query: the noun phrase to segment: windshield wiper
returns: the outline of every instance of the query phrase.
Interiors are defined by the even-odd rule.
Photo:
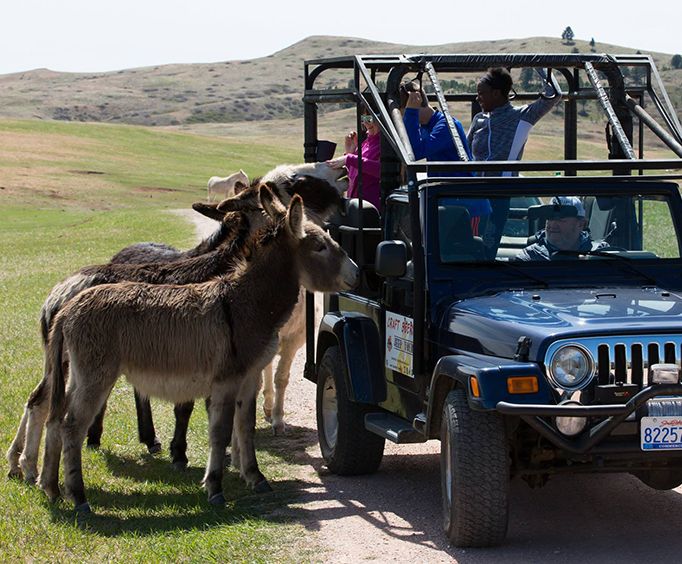
[[[584,256],[588,255],[614,259],[621,265],[625,266],[632,272],[644,279],[647,285],[658,286],[657,281],[645,272],[638,268],[632,263],[632,259],[622,255],[618,254],[612,250],[604,249],[596,249],[594,250],[558,250],[552,255]]]

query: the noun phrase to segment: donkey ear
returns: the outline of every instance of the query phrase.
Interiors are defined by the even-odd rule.
[[[219,204],[207,204],[202,202],[192,203],[192,208],[197,212],[209,218],[213,219],[217,221],[222,221],[225,215],[225,212],[218,209]]]
[[[286,210],[277,197],[273,193],[267,184],[262,184],[259,188],[259,199],[262,207],[270,218],[274,220],[278,219]]]
[[[302,239],[305,234],[303,224],[305,220],[305,215],[303,207],[303,199],[297,194],[293,196],[288,209],[287,217],[289,226],[292,232],[297,239]]]
[[[252,211],[258,207],[257,192],[251,191],[245,189],[238,193],[220,202],[217,207],[218,210],[223,212],[238,211]]]

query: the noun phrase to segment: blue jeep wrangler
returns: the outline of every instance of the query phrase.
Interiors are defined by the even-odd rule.
[[[682,290],[680,170],[682,166],[682,129],[650,57],[643,55],[520,55],[354,56],[305,62],[305,160],[318,159],[320,107],[326,103],[355,105],[360,132],[360,107],[370,108],[382,130],[381,211],[359,198],[347,201],[345,211],[329,225],[330,231],[362,268],[362,284],[354,291],[325,297],[325,313],[315,335],[312,296],[308,296],[307,378],[316,383],[319,445],[329,470],[340,475],[371,473],[379,468],[386,439],[400,444],[440,438],[443,524],[449,540],[457,546],[488,546],[501,543],[506,536],[510,479],[521,478],[538,487],[554,474],[576,472],[629,472],[654,489],[670,489],[682,485]],[[549,161],[415,162],[398,107],[398,88],[405,75],[423,76],[429,100],[441,107],[470,105],[473,116],[478,110],[471,80],[495,65],[509,68],[513,74],[524,68],[543,69],[544,81],[563,80],[563,159]],[[554,250],[542,260],[523,260],[522,250],[548,234],[542,229],[566,217],[579,218],[591,245],[577,250]],[[511,203],[500,243],[493,249],[473,232],[463,198],[508,199]],[[579,106],[586,99],[603,114],[607,127],[602,159],[580,159]],[[516,101],[534,100],[536,92],[516,92]],[[644,158],[651,145],[659,159]],[[656,119],[644,109],[645,103],[655,107]],[[454,171],[465,174],[443,178],[443,171]],[[442,171],[438,178],[423,174]]]

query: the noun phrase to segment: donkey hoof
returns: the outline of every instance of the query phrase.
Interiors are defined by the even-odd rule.
[[[272,432],[274,436],[281,436],[286,434],[286,424],[282,421],[279,422],[272,425]]]
[[[98,441],[99,442],[92,442],[88,441],[86,445],[88,449],[95,450],[99,450],[101,445],[102,444]]]
[[[226,501],[223,492],[219,492],[209,497],[208,502],[212,505],[217,507],[221,507],[225,505]]]
[[[44,491],[48,498],[49,502],[54,504],[55,503],[60,499],[60,491],[58,487],[57,488],[43,487]]]
[[[75,512],[79,515],[87,515],[91,513],[91,509],[88,502],[84,502],[80,504],[75,506]]]
[[[160,453],[162,449],[162,446],[160,442],[156,439],[155,439],[153,443],[150,445],[148,444],[147,446],[149,454],[155,455],[156,454]]]
[[[22,477],[22,472],[20,468],[16,467],[11,467],[7,474],[7,477],[11,479],[17,479],[21,480],[23,476]]]
[[[264,478],[259,482],[255,484],[254,488],[253,488],[255,493],[264,493],[273,492],[272,488],[267,480],[267,479]]]
[[[172,462],[172,465],[175,470],[179,472],[183,472],[187,469],[188,463],[187,461],[180,460]]]

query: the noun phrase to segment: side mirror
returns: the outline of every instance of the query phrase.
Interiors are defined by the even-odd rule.
[[[400,277],[405,275],[407,263],[407,247],[405,242],[400,240],[387,240],[379,243],[376,249],[375,262],[375,271],[379,276],[386,277]]]

